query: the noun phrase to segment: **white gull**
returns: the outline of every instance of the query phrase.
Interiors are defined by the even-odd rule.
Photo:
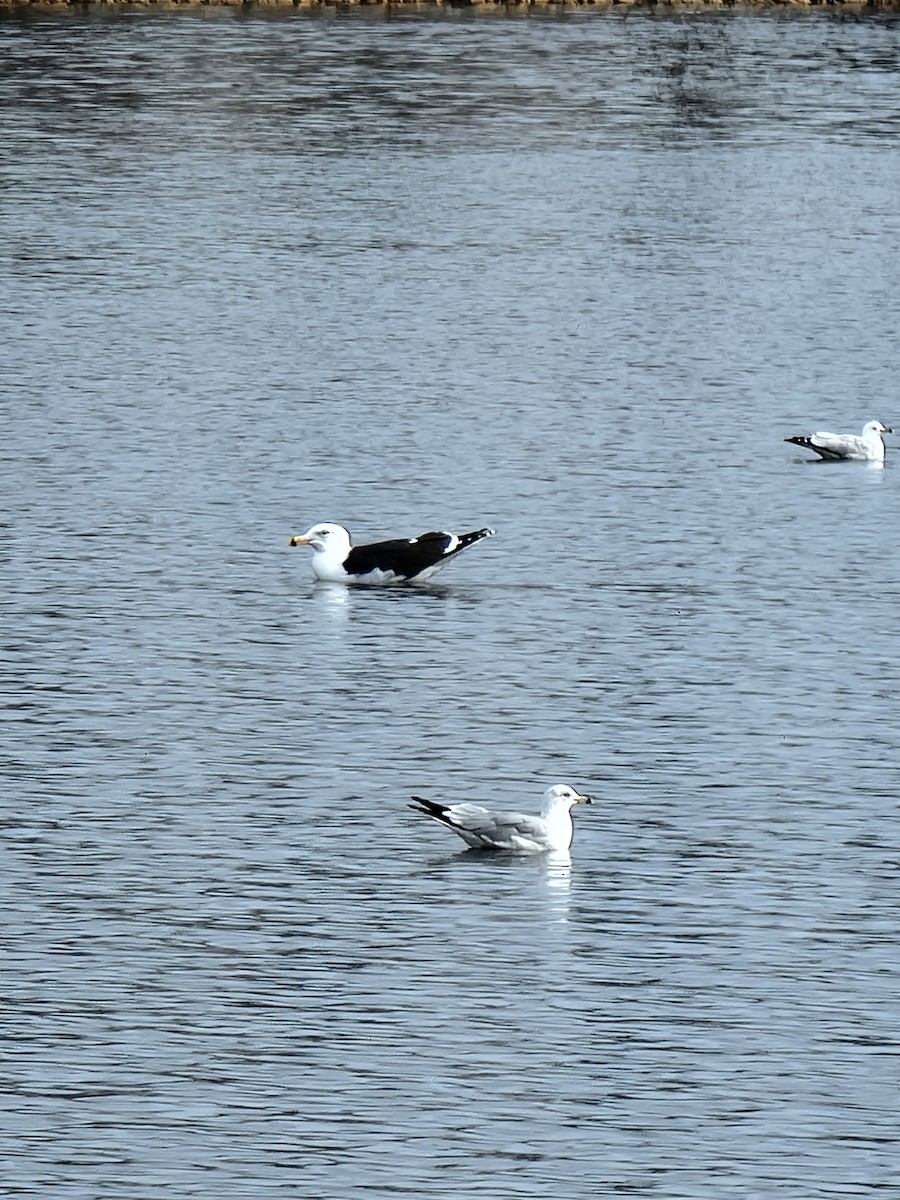
[[[416,796],[412,797],[414,804],[408,807],[426,814],[454,831],[472,848],[526,854],[569,850],[574,832],[571,811],[573,804],[592,804],[591,798],[566,785],[558,784],[545,791],[539,817],[508,811],[493,811],[472,803],[446,805]]]
[[[861,435],[845,434],[836,434],[825,431],[816,432],[812,435],[798,435],[785,438],[784,441],[812,450],[823,459],[831,461],[884,461],[886,449],[882,434],[894,432],[877,419],[864,424]]]

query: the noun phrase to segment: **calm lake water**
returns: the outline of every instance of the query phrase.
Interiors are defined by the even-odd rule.
[[[322,1198],[807,1200],[900,1195],[898,758],[900,431],[883,468],[808,463],[786,434],[900,423],[897,376],[900,258],[900,26],[895,21],[734,14],[568,14],[561,18],[133,16],[0,22],[2,525],[2,975],[4,1195],[59,1200]],[[420,592],[313,587],[308,555],[287,542],[321,517],[344,522],[361,541],[443,527],[499,530]],[[590,790],[569,861],[484,859],[405,806],[410,793],[533,810],[554,781]]]

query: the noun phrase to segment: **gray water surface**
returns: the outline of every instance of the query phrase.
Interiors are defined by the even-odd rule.
[[[898,438],[884,466],[812,464],[784,436],[880,419],[900,429],[896,368],[900,255],[900,27],[891,20],[635,14],[544,19],[133,17],[0,22],[0,290],[4,721],[0,746],[4,1195],[74,1200],[420,1197],[804,1200],[900,1196],[898,883]],[[418,592],[313,587],[307,555],[286,543],[322,517],[344,522],[359,539],[493,524],[499,531]],[[592,792],[568,861],[483,859],[405,806],[410,793],[535,810],[545,786],[562,780]]]

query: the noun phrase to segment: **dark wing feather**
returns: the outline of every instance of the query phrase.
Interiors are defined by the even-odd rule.
[[[813,451],[818,454],[823,458],[834,461],[846,457],[842,454],[833,452],[829,447],[816,444],[810,436],[793,436],[785,438],[785,442],[789,442]]]
[[[440,560],[451,539],[448,533],[425,534],[419,539],[394,539],[353,548],[344,563],[345,570],[352,575],[363,576],[374,570],[389,571],[400,578],[410,579]]]
[[[441,531],[435,531],[424,533],[413,539],[394,539],[352,548],[344,564],[345,569],[350,575],[363,576],[375,570],[389,571],[399,578],[410,580],[445,559],[449,559],[477,541],[492,534],[493,530],[483,529],[458,536],[458,544],[448,551],[454,540],[453,534]]]
[[[445,532],[438,531],[421,534],[414,540],[418,544],[425,543],[429,548],[427,561],[408,577],[410,578],[438,562],[449,560],[471,546],[485,538],[493,536],[495,531],[489,527],[456,535],[456,545],[449,549],[453,541],[453,535]]]
[[[408,806],[415,811],[420,811],[438,820],[444,820],[444,812],[449,806],[445,805],[414,795],[410,797],[415,803]]]

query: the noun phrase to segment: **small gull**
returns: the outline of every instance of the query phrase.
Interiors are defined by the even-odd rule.
[[[422,812],[450,828],[472,848],[526,854],[568,850],[573,840],[572,806],[579,803],[591,804],[591,798],[566,785],[558,784],[545,791],[539,817],[508,811],[492,811],[472,803],[446,805],[416,796],[410,808]]]
[[[290,546],[310,545],[314,551],[312,562],[313,572],[317,579],[332,582],[383,585],[425,582],[449,560],[469,547],[494,534],[494,529],[484,528],[466,533],[430,532],[406,539],[395,539],[353,547],[349,531],[331,521],[314,524],[303,536],[295,536],[290,539]]]
[[[885,445],[882,434],[894,432],[878,420],[872,420],[864,425],[861,435],[845,434],[836,434],[825,431],[816,432],[812,435],[800,435],[788,437],[783,440],[814,451],[823,459],[830,461],[876,461],[883,462],[885,458]]]

